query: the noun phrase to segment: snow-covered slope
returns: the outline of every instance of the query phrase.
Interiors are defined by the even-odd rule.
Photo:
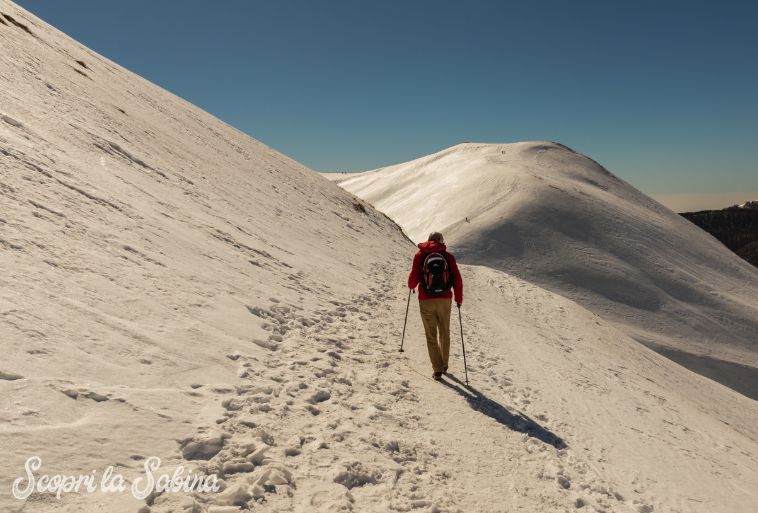
[[[406,304],[405,276],[414,247],[387,218],[304,167],[86,49],[17,6],[0,0],[0,339],[0,443],[5,461],[0,471],[0,511],[17,512],[230,513],[244,511],[476,512],[533,511],[750,513],[755,505],[758,460],[757,403],[671,363],[573,302],[503,272],[479,266],[461,266],[468,288],[463,313],[470,386],[466,386],[458,342],[453,345],[452,374],[442,384],[432,381],[416,304],[411,304],[404,354],[397,351]],[[102,473],[109,464],[129,480],[142,476],[146,458],[158,456],[169,474],[179,465],[223,478],[224,490],[208,494],[162,493],[137,501],[128,493],[33,493],[25,502],[10,497],[11,481],[24,475],[23,462],[33,454],[43,458],[43,474]]]
[[[14,5],[0,1],[0,284],[0,431],[6,460],[1,493],[7,497],[10,472],[18,476],[28,455],[39,454],[46,464],[68,472],[135,460],[136,455],[176,453],[176,438],[194,433],[194,424],[213,412],[206,411],[215,398],[214,383],[229,383],[239,364],[226,356],[243,352],[250,355],[274,352],[288,332],[315,322],[318,311],[334,307],[334,300],[370,290],[364,269],[397,259],[410,243],[391,221],[308,169],[80,45]],[[72,459],[72,448],[87,460]],[[195,391],[194,384],[209,384]]]
[[[442,231],[462,262],[487,265],[507,271],[573,299],[621,327],[634,338],[754,397],[758,397],[758,374],[749,370],[758,367],[758,272],[709,235],[624,182],[593,161],[559,144],[544,142],[508,144],[462,144],[414,161],[339,179],[340,185],[374,205],[400,224],[415,242],[424,239],[431,230]],[[740,379],[734,380],[735,369],[744,371]]]

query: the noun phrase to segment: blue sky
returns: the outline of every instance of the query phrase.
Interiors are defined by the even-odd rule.
[[[18,3],[89,47],[316,170],[364,170],[412,159],[464,141],[499,142],[546,139],[558,141],[586,154],[647,193],[758,191],[758,4],[753,2],[595,1],[323,1],[305,0],[231,1],[182,1],[22,0]]]

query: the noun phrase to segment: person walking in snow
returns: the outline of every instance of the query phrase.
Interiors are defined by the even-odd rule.
[[[447,373],[450,343],[450,317],[453,294],[450,289],[454,289],[455,304],[460,309],[463,298],[463,285],[461,276],[454,256],[447,251],[442,234],[435,231],[429,235],[428,241],[418,244],[419,251],[415,254],[408,278],[408,288],[415,289],[418,285],[418,295],[420,312],[425,331],[428,351],[433,370],[433,379],[440,380],[443,373]]]

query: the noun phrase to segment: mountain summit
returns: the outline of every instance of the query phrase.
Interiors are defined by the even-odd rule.
[[[758,397],[758,272],[706,233],[609,172],[597,162],[562,145],[550,142],[528,142],[511,144],[465,143],[409,162],[356,174],[340,181],[342,187],[368,201],[400,224],[414,241],[423,240],[432,229],[442,231],[462,262],[500,269],[573,299],[621,328],[632,337],[699,372],[754,397]]]

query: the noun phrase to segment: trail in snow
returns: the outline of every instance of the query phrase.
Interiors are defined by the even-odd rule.
[[[201,469],[225,476],[227,488],[222,494],[192,498],[163,495],[151,503],[151,512],[167,512],[181,503],[213,512],[237,511],[239,507],[265,511],[512,511],[514,507],[541,511],[589,506],[616,511],[644,511],[647,504],[640,498],[626,499],[548,426],[554,423],[544,412],[529,417],[530,404],[540,402],[538,392],[525,383],[512,383],[502,354],[482,343],[489,331],[474,317],[466,316],[465,333],[469,338],[472,385],[464,385],[460,345],[452,351],[451,374],[439,383],[431,380],[426,349],[416,312],[412,311],[405,354],[398,353],[403,311],[402,288],[405,269],[385,271],[381,286],[348,302],[335,301],[335,308],[323,311],[315,324],[287,337],[267,358],[233,355],[243,379],[223,402],[226,410],[217,422],[184,444],[191,453],[213,456]]]

